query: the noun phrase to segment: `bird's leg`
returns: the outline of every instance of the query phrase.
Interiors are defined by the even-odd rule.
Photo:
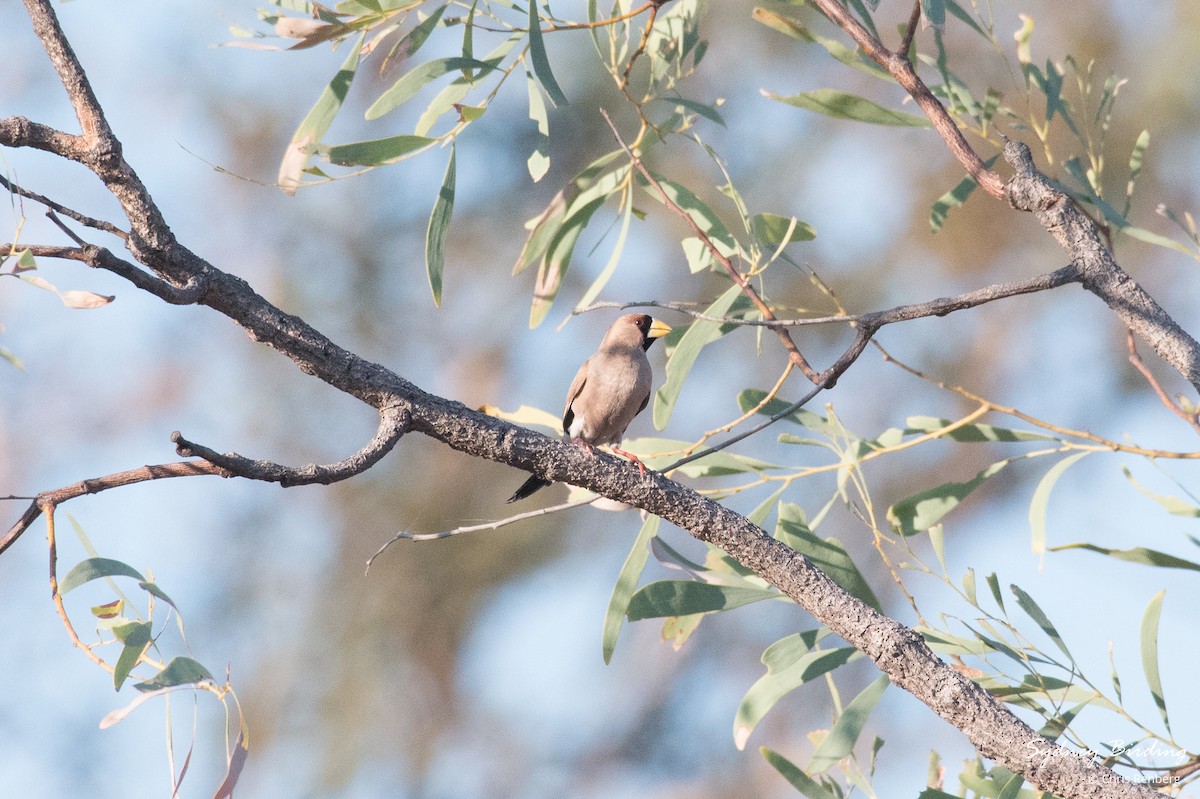
[[[594,446],[590,443],[586,441],[581,438],[572,438],[571,443],[581,447],[590,452],[594,452]]]
[[[634,454],[621,449],[614,445],[611,447],[612,451],[627,458],[637,465],[640,473],[644,475],[646,471],[646,468],[642,461]]]

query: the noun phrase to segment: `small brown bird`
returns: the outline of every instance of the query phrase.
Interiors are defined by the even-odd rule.
[[[632,459],[644,472],[644,467],[635,455],[618,448],[628,425],[646,407],[651,393],[652,371],[646,352],[655,340],[672,330],[668,325],[645,314],[628,314],[620,317],[609,328],[598,350],[582,364],[568,390],[563,418],[563,431],[576,443],[588,448],[608,444],[614,452]],[[506,501],[510,503],[527,497],[551,482],[537,476],[532,476]]]

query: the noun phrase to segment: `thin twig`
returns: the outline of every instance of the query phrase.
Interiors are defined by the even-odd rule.
[[[1070,264],[1055,271],[1024,280],[996,284],[959,295],[897,306],[889,309],[859,314],[840,314],[816,317],[789,319],[759,319],[735,317],[717,317],[696,310],[688,304],[651,301],[622,302],[598,302],[572,311],[572,316],[599,309],[622,309],[634,307],[658,307],[683,313],[700,320],[732,325],[767,327],[773,329],[843,323],[854,325],[870,325],[878,328],[892,323],[934,316],[944,316],[956,311],[968,309],[1000,299],[1042,291],[1078,281],[1078,271]]]
[[[96,478],[84,480],[64,487],[43,492],[38,495],[20,518],[0,539],[0,554],[10,547],[48,507],[53,507],[80,496],[99,493],[105,490],[152,480],[203,475],[232,476],[229,472],[210,463],[195,460],[141,467]]]
[[[116,236],[124,241],[128,241],[128,234],[110,223],[106,221],[93,218],[76,211],[35,192],[26,189],[0,176],[0,187],[4,188],[13,194],[30,199],[44,206],[49,210],[70,218],[84,225]]]
[[[915,33],[921,18],[921,0],[914,0],[911,14],[903,34],[902,40],[896,51],[907,59],[909,51],[911,47]]]
[[[400,540],[410,540],[416,542],[442,539],[466,533],[487,530],[494,530],[524,520],[563,511],[591,504],[603,498],[596,495],[557,505],[521,513],[498,520],[476,525],[464,526],[434,533],[419,534],[404,530],[398,532],[384,544],[367,560],[365,573],[369,572],[370,567],[375,559],[394,543]]]
[[[1196,432],[1200,433],[1200,413],[1186,411],[1169,396],[1145,364],[1137,350],[1133,331],[1127,328],[1126,333],[1126,343],[1130,362],[1141,374],[1158,397],[1161,403],[1173,413],[1192,427]]]
[[[46,500],[42,508],[46,515],[47,521],[47,534],[49,554],[49,581],[54,604],[62,622],[73,645],[79,648],[93,661],[111,674],[115,670],[92,651],[92,647],[83,643],[79,637],[66,611],[59,588],[56,572],[57,554],[55,523],[55,503]]]

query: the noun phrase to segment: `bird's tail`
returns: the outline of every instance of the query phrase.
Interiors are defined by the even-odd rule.
[[[551,482],[535,475],[525,481],[506,502],[511,503],[524,499],[531,495],[537,491],[552,484]]]

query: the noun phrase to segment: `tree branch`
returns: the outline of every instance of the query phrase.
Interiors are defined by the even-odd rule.
[[[95,219],[60,204],[48,198],[17,185],[0,176],[0,187],[4,188],[13,194],[30,199],[43,205],[48,209],[48,213],[53,212],[66,216],[82,224],[111,234],[124,240],[128,240],[128,234],[107,221]],[[5,120],[0,120],[1,125]]]
[[[0,555],[9,548],[42,513],[72,499],[82,496],[99,493],[106,490],[152,480],[203,475],[234,476],[229,472],[215,465],[198,461],[180,462],[140,467],[96,478],[88,479],[60,488],[39,493],[17,522],[0,539]]]
[[[916,632],[874,610],[845,591],[803,556],[735,512],[657,473],[641,473],[629,463],[603,453],[593,453],[472,410],[460,404],[425,392],[388,370],[340,348],[305,322],[274,307],[238,278],[221,271],[179,246],[140,181],[125,162],[77,61],[67,44],[48,0],[25,0],[35,27],[60,75],[93,151],[85,161],[121,203],[131,223],[130,249],[137,260],[177,284],[194,279],[203,287],[199,301],[238,322],[254,340],[263,341],[291,358],[300,369],[386,413],[408,414],[412,428],[462,452],[528,470],[555,481],[569,482],[653,513],[721,549],[758,574],[856,648],[868,655],[896,684],[914,695],[967,736],[979,753],[1027,779],[1032,785],[1067,799],[1156,795],[1149,788],[1129,783],[1104,766],[1042,738],[981,687],[940,660]],[[200,473],[229,475],[228,471],[209,462],[189,462],[135,470],[106,478],[105,488],[150,479]],[[97,482],[84,482],[52,498],[44,495],[43,504],[101,490]],[[988,191],[994,172],[970,170]],[[842,9],[833,0],[816,0],[827,13]],[[35,506],[18,524],[27,526],[40,511]],[[12,531],[0,543],[0,550],[13,540]]]
[[[1055,187],[1035,168],[1029,147],[1019,141],[1009,140],[1004,147],[1004,159],[1017,171],[1006,186],[1006,195],[1013,208],[1034,213],[1043,226],[1062,246],[1079,272],[1080,284],[1107,304],[1135,334],[1145,341],[1200,392],[1200,344],[1176,323],[1170,315],[1129,275],[1117,264],[1110,250],[1104,245],[1094,222],[1063,192]]]
[[[343,480],[366,471],[390,452],[409,428],[409,415],[403,407],[392,405],[380,412],[380,424],[375,435],[370,442],[352,456],[330,465],[311,464],[298,468],[285,466],[265,460],[250,460],[234,453],[221,454],[186,439],[176,430],[171,437],[177,448],[177,454],[183,457],[199,457],[235,476],[255,480],[279,483],[283,488],[316,483],[326,485]]]

